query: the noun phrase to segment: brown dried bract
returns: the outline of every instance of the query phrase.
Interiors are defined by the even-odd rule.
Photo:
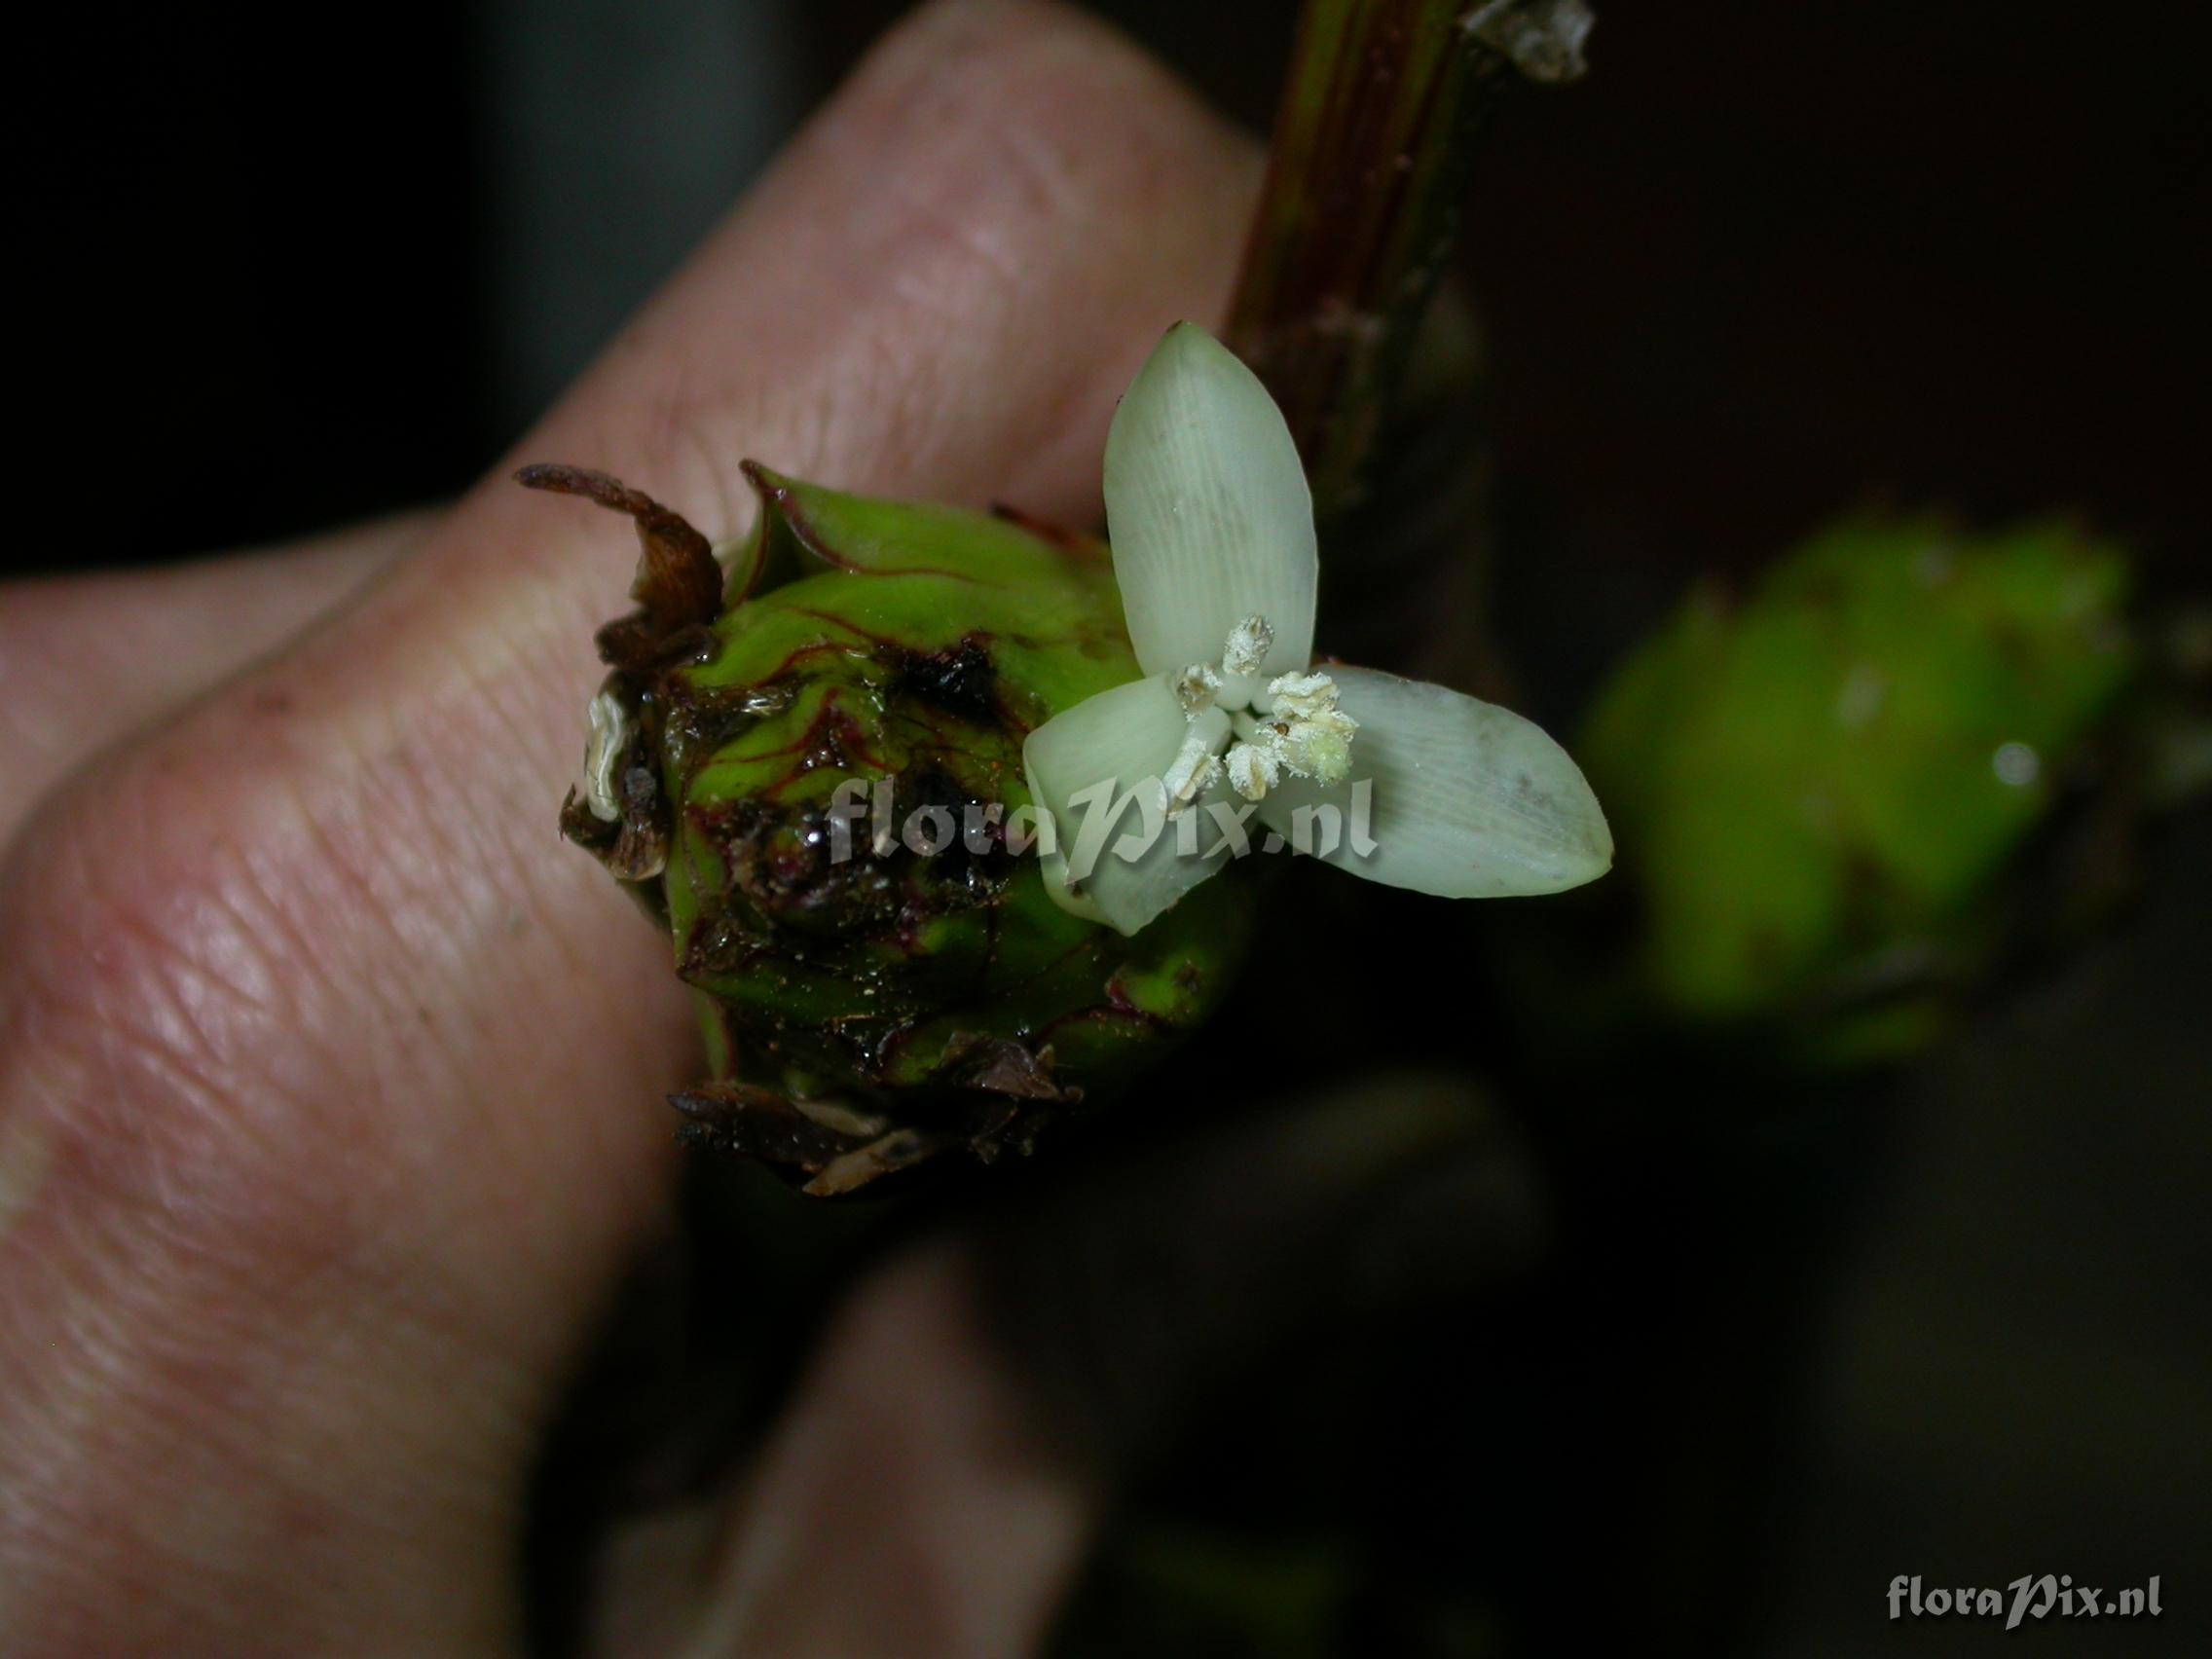
[[[945,1048],[940,1075],[974,1088],[1021,1100],[1072,1104],[1082,1099],[1082,1089],[1062,1087],[1052,1076],[1053,1054],[1050,1045],[1034,1052],[1021,1043],[969,1033],[955,1039]]]
[[[658,787],[650,772],[634,766],[625,770],[620,819],[610,825],[590,812],[574,789],[570,790],[561,809],[560,825],[564,837],[593,853],[616,879],[632,885],[654,880],[667,866],[670,837],[668,825],[660,807]]]
[[[684,1142],[750,1157],[801,1183],[809,1196],[833,1197],[849,1193],[958,1144],[949,1138],[909,1127],[889,1128],[883,1121],[839,1107],[813,1108],[767,1090],[734,1083],[706,1083],[669,1096],[670,1103],[688,1120],[681,1133]]]
[[[682,652],[714,621],[721,607],[725,577],[707,537],[676,511],[605,472],[558,463],[537,463],[520,468],[514,479],[526,488],[580,497],[633,519],[643,548],[631,591],[641,609],[603,628],[597,640],[602,658],[614,667],[635,671],[651,667]]]
[[[879,1111],[827,1101],[795,1100],[763,1088],[738,1083],[701,1083],[668,1097],[687,1120],[680,1134],[684,1143],[752,1158],[778,1171],[812,1197],[843,1196],[949,1153],[963,1151],[986,1165],[1006,1155],[1028,1156],[1048,1125],[1083,1096],[1052,1081],[1051,1051],[1034,1054],[1017,1043],[966,1034],[949,1042],[934,1080],[938,1087],[916,1102],[920,1121],[899,1124]]]
[[[872,1136],[849,1126],[821,1121],[771,1090],[734,1083],[703,1083],[668,1096],[670,1103],[688,1120],[681,1134],[685,1142],[739,1153],[786,1170],[813,1174],[840,1156],[866,1145]]]

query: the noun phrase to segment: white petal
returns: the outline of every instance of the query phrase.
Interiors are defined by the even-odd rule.
[[[1031,794],[1055,822],[1059,854],[1044,862],[1049,891],[1065,907],[1132,935],[1221,866],[1226,851],[1209,857],[1181,850],[1187,840],[1204,848],[1218,838],[1205,829],[1202,808],[1193,806],[1188,833],[1178,836],[1183,820],[1167,821],[1162,784],[1193,725],[1166,681],[1149,678],[1102,692],[1043,724],[1025,740],[1024,758]],[[1210,708],[1198,716],[1198,728],[1216,741],[1228,733],[1228,716]]]
[[[1595,880],[1610,866],[1614,845],[1603,812],[1575,761],[1538,726],[1514,713],[1436,685],[1357,668],[1332,668],[1344,710],[1360,723],[1350,746],[1350,778],[1331,787],[1288,778],[1262,802],[1259,815],[1272,829],[1300,846],[1294,811],[1328,802],[1343,813],[1344,832],[1333,852],[1321,849],[1323,822],[1310,818],[1303,832],[1308,848],[1334,866],[1385,884],[1445,897],[1468,898],[1545,894]],[[1353,842],[1355,789],[1363,779],[1372,782],[1365,852]]]
[[[1252,615],[1265,616],[1274,634],[1263,667],[1273,674],[1306,668],[1311,653],[1317,560],[1310,493],[1285,420],[1261,383],[1233,353],[1196,326],[1180,322],[1161,341],[1124,396],[1109,433],[1104,461],[1104,492],[1114,562],[1134,651],[1148,674],[1176,673],[1191,663],[1218,661],[1230,632]]]

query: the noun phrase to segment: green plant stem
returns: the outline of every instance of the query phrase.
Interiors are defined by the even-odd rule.
[[[1580,43],[1591,18],[1579,0],[1308,0],[1273,137],[1270,170],[1233,310],[1229,341],[1260,374],[1281,404],[1308,464],[1319,511],[1327,518],[1354,500],[1407,346],[1450,256],[1474,142],[1501,89],[1517,78],[1567,81],[1581,73]]]

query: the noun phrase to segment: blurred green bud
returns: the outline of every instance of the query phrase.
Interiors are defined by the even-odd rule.
[[[761,507],[750,536],[719,552],[667,508],[605,476],[558,466],[525,469],[526,485],[586,496],[634,518],[645,549],[634,593],[641,609],[601,631],[601,652],[613,670],[592,706],[585,784],[563,806],[563,831],[598,855],[668,929],[678,974],[698,991],[712,1080],[675,1096],[691,1138],[765,1160],[821,1194],[838,1194],[948,1150],[1025,1153],[1044,1124],[1139,1072],[1204,1018],[1229,985],[1249,929],[1245,884],[1216,881],[1134,939],[1067,912],[1045,892],[1021,754],[1025,735],[1054,715],[1137,675],[1107,553],[1097,542],[1003,516],[860,498],[783,478],[747,462]]]
[[[1937,984],[1962,979],[1987,948],[2006,863],[2050,813],[2055,795],[2130,681],[2134,661],[2123,614],[2129,572],[2123,554],[2062,523],[2038,523],[1989,536],[1965,536],[1940,520],[1861,518],[1832,527],[1776,566],[1739,606],[1700,595],[1622,667],[1594,711],[1579,753],[1611,816],[1643,917],[1635,970],[1644,999],[1670,1019],[1701,1025],[1784,1020],[1831,1061],[1885,1057],[1917,1047],[1941,1021]]]

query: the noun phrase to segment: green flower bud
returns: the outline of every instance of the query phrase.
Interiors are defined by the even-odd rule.
[[[595,706],[586,787],[563,806],[563,831],[597,854],[669,930],[677,973],[697,989],[713,1079],[675,1097],[692,1138],[760,1158],[832,1195],[956,1147],[984,1160],[1028,1148],[1043,1125],[1130,1078],[1204,1018],[1227,988],[1248,933],[1244,884],[1215,880],[1135,939],[1067,912],[1045,892],[1022,762],[1023,737],[1052,716],[1137,676],[1106,550],[1097,542],[1003,516],[861,498],[789,480],[747,462],[761,507],[752,535],[717,559],[702,535],[654,501],[603,476],[565,468],[529,468],[524,483],[587,496],[635,518],[645,549],[634,594],[642,608],[601,632],[601,652],[613,668]]]
[[[2128,574],[2123,555],[2061,524],[2036,524],[1985,538],[1963,537],[1938,520],[1860,520],[1837,525],[1778,565],[1737,608],[1699,598],[1623,666],[1597,707],[1579,753],[1610,814],[1643,915],[1637,974],[1644,998],[1673,1019],[1703,1023],[1781,1022],[1831,1060],[1901,1054],[1935,1031],[1945,1007],[1939,989],[1969,977],[1994,935],[2000,881],[2009,859],[2050,812],[2059,787],[2129,682],[2133,659],[2122,612]]]

